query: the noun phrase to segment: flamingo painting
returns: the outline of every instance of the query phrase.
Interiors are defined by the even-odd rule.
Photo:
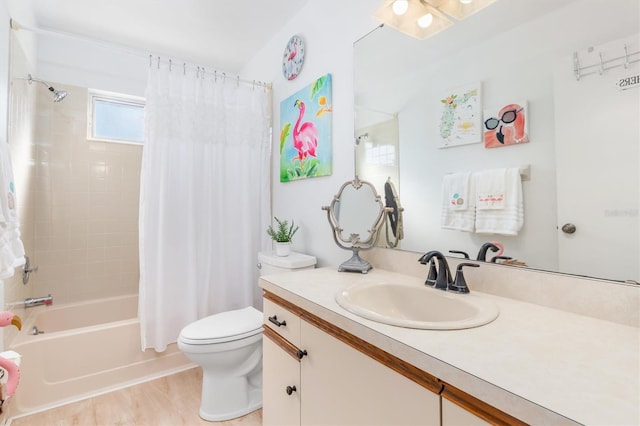
[[[331,75],[327,74],[315,80],[311,85],[300,90],[281,102],[280,155],[280,179],[282,183],[305,178],[331,175],[331,127],[332,123],[331,114],[332,110],[331,101]]]
[[[300,109],[299,115],[293,130],[293,146],[298,152],[298,158],[301,163],[308,156],[316,157],[316,150],[318,143],[318,131],[314,123],[308,121],[300,124],[305,113],[305,104],[299,99],[295,101],[295,106]]]
[[[18,385],[20,376],[20,372],[17,364],[10,360],[2,357],[0,357],[0,367],[4,369],[8,376],[6,388],[6,396],[4,396],[4,400],[10,398],[14,393]],[[22,325],[20,317],[8,311],[0,312],[0,327],[4,327],[8,325],[15,325],[20,330]]]

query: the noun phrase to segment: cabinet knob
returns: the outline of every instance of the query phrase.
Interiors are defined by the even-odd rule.
[[[296,354],[300,360],[301,359],[308,354],[306,350],[302,350],[298,349],[296,353]]]
[[[284,326],[286,326],[286,321],[284,320],[280,322],[278,320],[276,315],[272,316],[267,319],[272,323],[279,327]]]
[[[295,384],[294,386],[287,386],[286,388],[286,392],[288,395],[292,395],[292,393],[297,391],[296,386],[295,388]]]

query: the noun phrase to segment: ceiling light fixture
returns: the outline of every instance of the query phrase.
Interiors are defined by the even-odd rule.
[[[427,13],[418,19],[417,22],[418,26],[425,29],[429,27],[433,22],[433,16],[431,13]]]
[[[393,13],[399,16],[403,15],[407,12],[408,8],[408,0],[394,0],[392,7]]]
[[[395,29],[418,39],[425,39],[451,26],[453,22],[445,15],[461,20],[485,8],[497,0],[384,0],[382,4],[374,14],[374,18]]]

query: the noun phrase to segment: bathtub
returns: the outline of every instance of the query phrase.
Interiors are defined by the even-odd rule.
[[[131,295],[63,305],[35,308],[26,320],[21,331],[9,348],[22,355],[20,367],[21,377],[17,390],[10,402],[10,416],[16,417],[40,411],[185,370],[194,366],[179,350],[176,344],[171,344],[165,352],[158,353],[153,350],[141,351],[139,322],[137,318],[137,295]],[[36,335],[30,334],[34,326],[45,333]]]

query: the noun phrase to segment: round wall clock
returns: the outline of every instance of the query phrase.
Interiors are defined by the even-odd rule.
[[[284,51],[282,64],[283,74],[288,80],[294,80],[299,74],[304,61],[305,53],[304,41],[300,36],[295,35],[290,38],[287,44]]]

